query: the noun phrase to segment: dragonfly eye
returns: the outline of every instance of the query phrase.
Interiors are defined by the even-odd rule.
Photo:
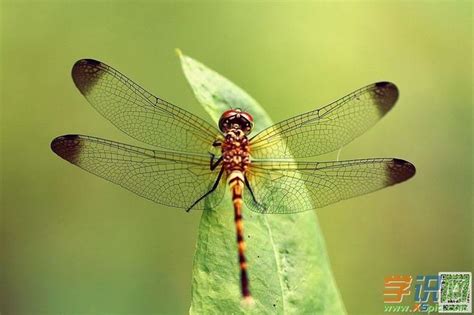
[[[252,129],[253,125],[253,117],[249,113],[238,110],[229,110],[223,113],[219,121],[219,127],[221,131],[225,133],[233,129],[237,129],[241,130],[246,134],[250,133]]]

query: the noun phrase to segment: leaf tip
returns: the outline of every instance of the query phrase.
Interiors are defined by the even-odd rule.
[[[177,56],[181,58],[183,55],[182,51],[178,48],[175,48],[175,52],[177,55]]]

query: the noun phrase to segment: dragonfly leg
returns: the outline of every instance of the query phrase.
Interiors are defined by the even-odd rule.
[[[222,156],[218,159],[216,160],[218,161],[214,162],[215,156],[215,154],[210,153],[211,157],[210,162],[210,168],[211,172],[213,170],[222,162],[223,158]]]
[[[250,193],[252,197],[252,198],[256,204],[260,207],[264,209],[265,208],[262,204],[258,202],[251,187],[249,182],[246,176],[244,174],[244,179],[245,185]]]
[[[187,212],[189,212],[193,207],[210,194],[215,191],[216,188],[218,187],[219,183],[224,171],[224,167],[223,169],[222,167],[215,182],[212,188],[202,196],[193,203],[186,211]]]

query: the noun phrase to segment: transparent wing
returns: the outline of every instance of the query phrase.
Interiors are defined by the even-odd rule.
[[[55,138],[51,144],[52,150],[62,158],[92,173],[121,186],[143,197],[164,205],[181,208],[188,208],[197,200],[212,188],[218,176],[219,168],[213,171],[210,170],[210,157],[203,155],[189,154],[150,150],[93,137],[78,135],[68,135]],[[212,207],[218,204],[223,196],[225,185],[219,185],[216,190],[205,199],[197,204],[193,209],[202,209],[205,204]]]
[[[372,126],[392,108],[398,97],[398,89],[394,84],[387,82],[379,82],[360,89],[322,108],[299,115],[276,124],[262,131],[250,140],[253,157],[262,159],[271,158],[288,159],[293,157],[300,158],[315,156],[340,149],[343,146],[362,134]]]
[[[145,143],[170,150],[190,152],[205,154],[209,151],[213,142],[220,133],[217,129],[202,119],[174,105],[154,96],[110,66],[95,60],[86,59],[78,61],[73,67],[72,76],[75,84],[80,91],[99,113],[109,120],[118,128],[132,137]]]
[[[245,204],[253,211],[263,213],[277,213],[282,214],[299,212],[323,207],[338,201],[369,193],[404,181],[412,177],[415,173],[415,167],[409,162],[398,159],[362,159],[333,162],[304,162],[282,161],[253,161],[248,171],[248,179],[256,200],[256,202],[248,191],[244,195]]]

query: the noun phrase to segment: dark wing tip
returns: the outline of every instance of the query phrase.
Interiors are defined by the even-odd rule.
[[[101,63],[100,61],[93,59],[88,58],[84,58],[77,61],[74,66],[82,64],[96,65],[100,65]]]
[[[73,67],[71,73],[74,82],[76,86],[81,92],[85,97],[91,89],[100,78],[104,70],[105,65],[99,61],[92,59],[81,59],[76,62]]]
[[[76,163],[79,157],[81,149],[81,143],[79,135],[64,135],[56,138],[51,142],[51,147],[52,151],[62,158],[72,163]]]
[[[399,95],[399,91],[395,84],[389,82],[384,81],[375,83],[373,91],[373,97],[375,102],[378,106],[381,115],[383,115],[389,111],[394,105],[398,99]]]
[[[383,81],[375,83],[375,86],[378,87],[383,88],[389,86],[396,86],[392,83],[387,81]]]
[[[393,185],[407,180],[414,176],[416,172],[415,166],[411,163],[407,161],[400,159],[394,158],[391,162],[387,164],[388,182],[389,185]]]

